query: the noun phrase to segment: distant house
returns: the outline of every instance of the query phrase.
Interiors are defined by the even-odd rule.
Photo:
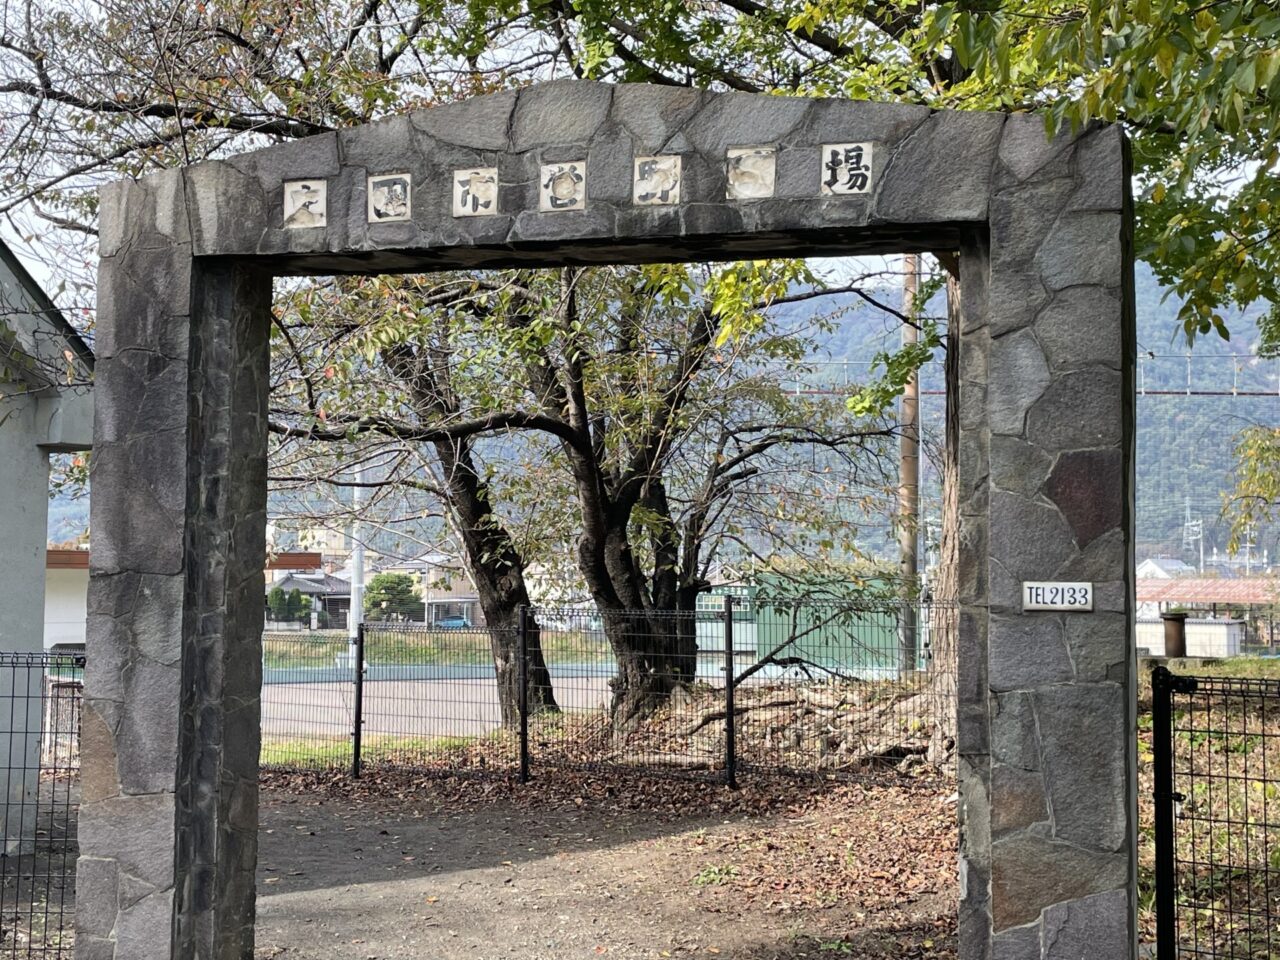
[[[266,583],[267,595],[277,588],[288,594],[295,590],[311,601],[309,619],[292,622],[278,622],[270,619],[271,613],[267,611],[267,630],[291,629],[298,630],[327,628],[332,629],[345,629],[350,610],[351,594],[351,585],[349,580],[328,574],[319,569],[319,556],[312,554],[316,559],[316,567],[306,570],[285,570]]]
[[[1208,621],[1240,620],[1245,624],[1246,642],[1271,646],[1276,642],[1276,612],[1280,604],[1280,580],[1272,576],[1230,578],[1202,577],[1168,579],[1144,578],[1136,582],[1137,618],[1140,629],[1143,621],[1154,621],[1162,613],[1174,609],[1191,614],[1193,619]],[[1140,646],[1156,649],[1159,645],[1140,642]]]
[[[376,565],[375,573],[404,573],[415,578],[418,594],[423,600],[425,623],[436,624],[447,619],[453,621],[463,617],[470,625],[479,626],[485,623],[477,592],[464,563],[456,557],[441,552],[429,552],[418,557],[405,560],[384,560]]]
[[[1136,567],[1136,578],[1141,579],[1171,579],[1185,577],[1194,577],[1198,575],[1196,568],[1179,559],[1173,558],[1158,557],[1145,559]]]
[[[86,640],[87,600],[90,553],[88,548],[50,548],[46,551],[44,631],[43,645],[46,650],[55,647],[84,647]],[[271,574],[276,571],[308,570],[318,568],[320,561],[320,554],[292,552],[275,554],[269,557],[266,567],[270,587]]]
[[[1140,616],[1148,612],[1156,614],[1175,607],[1185,611],[1202,612],[1215,616],[1228,610],[1238,611],[1256,607],[1270,607],[1280,603],[1280,581],[1270,576],[1246,578],[1180,578],[1172,580],[1160,578],[1139,578],[1136,585]]]
[[[1184,624],[1185,636],[1185,654],[1190,657],[1227,657],[1240,655],[1249,635],[1249,622],[1241,620],[1224,618],[1220,619],[1187,619]],[[1164,622],[1158,619],[1137,619],[1135,635],[1137,646],[1151,656],[1162,657],[1166,655]]]
[[[86,640],[87,596],[89,569],[89,549],[49,548],[46,553],[44,648],[49,649],[58,646],[83,646]]]

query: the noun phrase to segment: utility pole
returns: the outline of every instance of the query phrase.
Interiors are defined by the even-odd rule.
[[[1183,540],[1183,552],[1193,550],[1198,546],[1199,552],[1199,573],[1204,574],[1204,568],[1203,520],[1199,518],[1192,520],[1190,497],[1186,497],[1184,501],[1185,510]]]
[[[904,602],[902,612],[900,646],[899,672],[905,674],[916,670],[918,651],[918,621],[917,594],[919,566],[918,549],[919,523],[919,383],[918,374],[912,377],[905,386],[900,405],[900,462],[898,492],[900,572]],[[919,278],[919,264],[918,255],[904,256],[903,311],[911,322],[902,324],[902,341],[904,348],[919,341],[918,330],[914,324],[916,313],[915,307]]]
[[[348,617],[348,635],[350,651],[354,662],[355,652],[359,627],[363,621],[364,583],[364,555],[363,532],[360,516],[367,495],[364,487],[365,471],[362,464],[355,469],[352,503],[353,516],[350,528],[352,545],[351,552],[352,579],[351,584],[350,610]],[[361,665],[357,664],[355,668],[360,669]]]

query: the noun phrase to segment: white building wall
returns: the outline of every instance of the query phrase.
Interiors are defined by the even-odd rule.
[[[1186,656],[1191,657],[1218,658],[1239,655],[1245,634],[1245,622],[1236,620],[1190,620],[1186,620]],[[1145,620],[1139,619],[1136,624],[1136,647],[1145,648],[1150,656],[1165,656],[1164,622],[1160,620]]]
[[[86,636],[87,596],[89,573],[88,569],[51,569],[46,571],[44,614],[44,645],[46,649],[58,644],[84,644]]]
[[[45,553],[49,480],[48,456],[36,443],[42,438],[38,415],[39,399],[0,387],[0,557],[0,653],[30,653],[42,650]],[[35,832],[34,817],[25,812],[34,809],[38,791],[39,697],[32,697],[32,671],[21,667],[0,671],[0,764],[0,857],[26,850]]]
[[[0,561],[4,574],[0,587],[0,652],[35,652],[42,648],[42,625],[49,483],[48,455],[37,445],[44,437],[38,415],[38,398],[15,396],[16,391],[5,390],[0,400],[3,421],[0,425],[0,515]]]

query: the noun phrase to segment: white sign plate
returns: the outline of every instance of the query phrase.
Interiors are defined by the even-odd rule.
[[[1023,611],[1062,611],[1091,612],[1093,608],[1093,584],[1089,582],[1057,582],[1023,581]]]

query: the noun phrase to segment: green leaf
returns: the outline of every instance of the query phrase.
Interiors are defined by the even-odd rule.
[[[1257,87],[1256,60],[1250,58],[1245,60],[1236,71],[1233,78],[1234,85],[1239,92],[1251,95]]]

